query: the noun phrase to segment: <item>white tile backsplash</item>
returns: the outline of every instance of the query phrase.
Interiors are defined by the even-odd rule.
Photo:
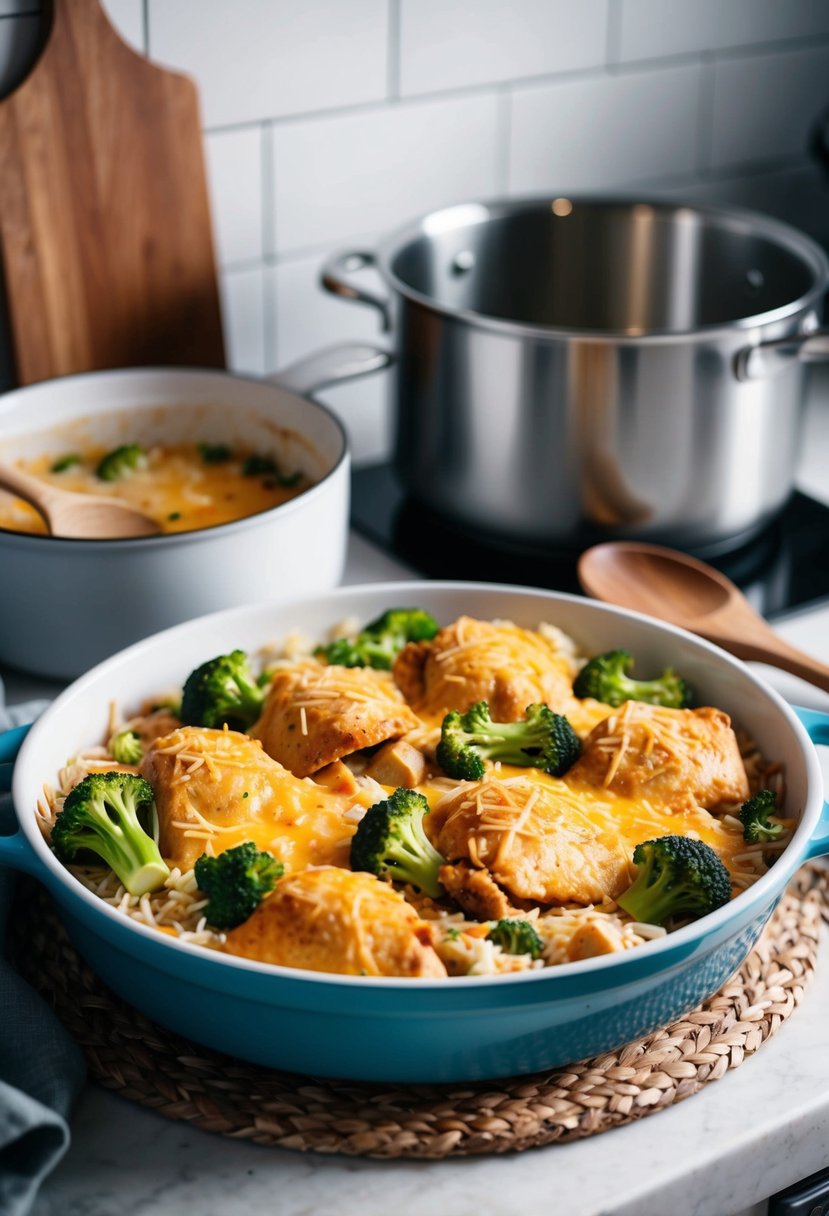
[[[817,119],[829,109],[829,45],[816,49],[721,61],[716,63],[710,164],[718,168],[750,161],[807,154]]]
[[[145,53],[144,22],[144,0],[100,0],[111,22],[122,38],[130,45],[141,53]]]
[[[266,369],[264,315],[264,267],[258,266],[244,269],[224,270],[219,277],[219,284],[224,330],[227,366],[232,370],[253,375],[263,375]]]
[[[492,193],[496,189],[498,157],[496,134],[497,96],[474,96],[402,104],[337,116],[276,125],[273,132],[273,160],[276,251],[282,253],[354,239],[367,232],[387,230],[445,203]]]
[[[642,178],[691,172],[695,168],[701,69],[697,64],[632,74],[622,74],[516,88],[512,97],[509,174],[510,192],[589,190],[635,182]]]
[[[370,343],[384,349],[390,349],[391,338],[380,331],[377,314],[374,310],[328,294],[319,286],[319,274],[326,255],[316,255],[288,259],[266,270],[266,290],[271,296],[271,314],[274,319],[276,357],[271,371],[325,346],[352,341]],[[349,433],[355,460],[362,464],[380,458],[388,450],[388,373],[376,373],[316,394],[340,416]]]
[[[513,192],[669,188],[692,201],[711,199],[762,207],[809,228],[824,178],[805,155],[819,112],[829,108],[829,0],[300,0],[101,0],[120,35],[159,64],[190,73],[199,86],[229,365],[259,375],[323,345],[350,340],[388,342],[371,311],[325,296],[316,284],[322,250],[377,240],[419,214],[450,202]],[[386,454],[389,440],[388,375],[377,375],[320,394],[345,419],[358,463]],[[36,57],[42,34],[41,0],[0,0],[0,97],[21,81]]]
[[[625,61],[678,54],[696,53],[796,38],[803,38],[829,34],[829,4],[824,0],[621,0],[621,60]]]
[[[569,0],[401,0],[400,25],[400,88],[403,95],[486,84],[602,65],[605,59],[609,0],[581,0],[576,6]]]
[[[149,38],[152,58],[191,73],[199,84],[204,124],[211,127],[361,103],[385,98],[387,81],[387,0],[243,0],[149,0]]]
[[[260,125],[209,133],[205,139],[206,161],[217,255],[221,264],[260,259],[263,255],[262,214],[262,159],[264,132]]]

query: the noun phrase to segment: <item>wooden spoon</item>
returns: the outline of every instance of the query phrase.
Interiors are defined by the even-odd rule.
[[[784,642],[752,607],[737,587],[725,576],[707,564],[675,550],[639,542],[611,542],[592,547],[583,553],[578,563],[578,576],[583,589],[593,597],[618,606],[643,612],[684,628],[718,645],[739,658],[760,661],[787,671],[829,692],[829,667]]]
[[[62,538],[85,539],[115,539],[153,536],[160,533],[160,526],[153,520],[115,498],[65,491],[11,466],[0,464],[0,488],[8,490],[32,505],[46,521],[51,535]]]

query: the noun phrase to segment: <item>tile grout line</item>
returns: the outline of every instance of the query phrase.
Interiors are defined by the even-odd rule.
[[[481,84],[458,86],[392,98],[382,97],[366,101],[278,115],[267,115],[237,122],[215,124],[204,128],[207,134],[239,130],[267,121],[275,128],[298,123],[327,120],[363,113],[379,113],[389,109],[390,103],[415,106],[491,95],[502,89],[533,89],[578,82],[638,75],[644,76],[684,66],[698,66],[702,55],[710,55],[717,65],[757,57],[766,57],[770,52],[782,55],[796,51],[816,51],[829,49],[829,35],[798,40],[799,45],[760,44],[741,53],[742,49],[711,52],[683,52],[664,57],[614,63],[602,63],[591,66],[485,82]]]
[[[716,87],[717,75],[714,57],[709,54],[704,54],[701,61],[700,86],[697,111],[697,135],[695,165],[697,174],[702,175],[712,167],[714,135],[715,100],[714,95]]]
[[[277,221],[275,205],[275,173],[272,124],[266,122],[261,124],[260,131],[262,228],[261,237],[263,254],[262,261],[262,301],[263,351],[266,369],[270,370],[277,367],[278,341],[276,322],[275,292],[271,290],[271,281],[274,275],[266,273],[270,258],[276,256],[276,241]]]
[[[388,0],[387,59],[387,101],[400,101],[401,55],[401,0]]]
[[[607,66],[616,66],[620,61],[622,41],[622,25],[623,21],[622,0],[608,0],[606,40],[605,49],[605,61]]]

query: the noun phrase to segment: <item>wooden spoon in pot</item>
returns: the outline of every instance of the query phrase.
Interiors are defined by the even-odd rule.
[[[77,539],[115,539],[153,536],[160,533],[160,526],[153,520],[115,498],[65,491],[11,466],[0,464],[0,488],[10,491],[32,505],[44,519],[52,536]]]
[[[622,607],[643,612],[684,628],[716,644],[741,659],[760,661],[787,671],[829,692],[829,667],[784,642],[751,606],[737,587],[725,576],[707,564],[676,550],[639,542],[610,542],[592,547],[583,553],[578,563],[578,576],[583,589],[594,598]]]

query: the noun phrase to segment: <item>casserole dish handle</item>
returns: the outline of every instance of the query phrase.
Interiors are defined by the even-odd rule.
[[[39,864],[35,855],[19,827],[16,832],[9,836],[0,835],[0,865],[34,874],[38,872]],[[0,792],[7,791],[11,788],[11,779],[15,758],[31,726],[28,724],[0,733]]]
[[[829,714],[794,706],[795,712],[815,745],[829,746]],[[829,855],[829,801],[824,801],[822,813],[809,842],[807,853],[808,858]]]

